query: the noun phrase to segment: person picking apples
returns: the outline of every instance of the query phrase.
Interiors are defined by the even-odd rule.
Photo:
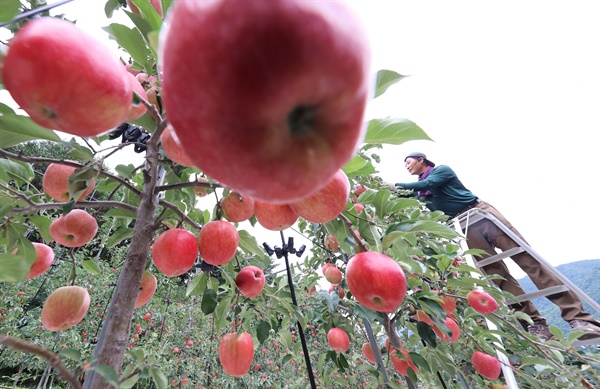
[[[413,190],[417,196],[424,200],[431,211],[438,210],[453,218],[473,208],[477,208],[488,212],[498,219],[520,238],[525,240],[503,215],[491,205],[481,200],[464,186],[450,166],[442,165],[437,166],[421,152],[413,152],[405,157],[405,166],[409,173],[418,176],[418,181],[410,183],[397,183],[391,186],[393,190],[397,187]],[[562,318],[569,323],[572,329],[586,332],[579,339],[600,337],[600,323],[595,320],[591,314],[585,312],[579,297],[571,290],[547,296],[547,298],[560,307]],[[478,260],[497,254],[495,247],[504,251],[519,246],[508,235],[487,218],[470,225],[466,233],[467,241],[471,249],[481,249],[488,253]],[[542,267],[536,259],[526,252],[510,256],[529,276],[538,289],[544,289],[553,286],[562,285],[561,281]],[[546,320],[531,301],[525,301],[511,306],[531,316],[534,324],[527,327],[528,332],[544,340],[552,337]],[[505,279],[495,279],[494,283],[503,290],[518,296],[526,293],[520,285],[512,276],[502,260],[483,267],[487,274],[498,274]]]

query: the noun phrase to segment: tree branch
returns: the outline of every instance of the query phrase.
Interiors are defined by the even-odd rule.
[[[79,381],[65,365],[57,354],[49,350],[20,339],[4,334],[0,334],[0,344],[1,344],[10,348],[28,353],[37,355],[48,361],[48,362],[74,389],[81,389],[82,387]]]
[[[364,252],[369,251],[363,239],[358,235],[357,231],[353,227],[352,223],[345,215],[341,214],[337,216],[340,217],[343,221],[346,227],[354,239]]]
[[[78,208],[82,209],[87,208],[96,208],[111,207],[124,209],[136,213],[137,209],[136,207],[117,201],[82,201],[74,203],[74,208]],[[25,214],[34,213],[43,210],[60,209],[69,203],[59,202],[61,203],[44,203],[40,204],[34,203],[30,207],[22,208],[17,208],[8,213],[8,217],[19,214]]]

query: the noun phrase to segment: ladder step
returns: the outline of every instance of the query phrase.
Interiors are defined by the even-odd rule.
[[[539,290],[534,292],[523,294],[524,295],[515,296],[517,301],[517,302],[521,302],[528,301],[541,297],[543,297],[563,292],[570,290],[566,285],[559,285]],[[511,305],[516,302],[512,300],[507,300],[507,304]]]
[[[573,341],[572,345],[576,347],[583,346],[589,346],[593,345],[600,344],[600,337],[595,337],[597,338],[593,338],[584,340],[577,340]]]
[[[480,268],[507,258],[525,251],[525,249],[521,247],[515,247],[510,249],[489,257],[485,259],[477,261],[476,264],[477,268]]]

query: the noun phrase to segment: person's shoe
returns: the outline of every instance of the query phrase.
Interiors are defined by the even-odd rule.
[[[600,327],[597,326],[587,321],[581,320],[573,320],[569,322],[569,323],[573,331],[583,331],[587,333],[578,338],[578,340],[584,340],[593,338],[600,337]]]
[[[527,331],[531,334],[536,336],[542,340],[545,341],[554,338],[554,335],[549,331],[549,327],[547,325],[539,324],[536,324],[528,326]]]

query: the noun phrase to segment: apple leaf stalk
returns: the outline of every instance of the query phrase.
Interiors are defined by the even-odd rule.
[[[140,203],[136,215],[136,222],[133,234],[136,238],[132,240],[131,244],[127,253],[126,260],[119,277],[94,354],[92,366],[110,366],[119,374],[123,361],[123,356],[126,350],[135,305],[139,292],[148,256],[148,252],[153,238],[155,213],[159,204],[158,195],[155,190],[156,186],[160,184],[158,164],[158,143],[160,135],[166,126],[166,121],[161,121],[147,145],[146,165],[143,172],[144,180],[144,189],[140,194]],[[107,388],[111,386],[103,380],[102,376],[90,369],[84,383],[84,389]]]

